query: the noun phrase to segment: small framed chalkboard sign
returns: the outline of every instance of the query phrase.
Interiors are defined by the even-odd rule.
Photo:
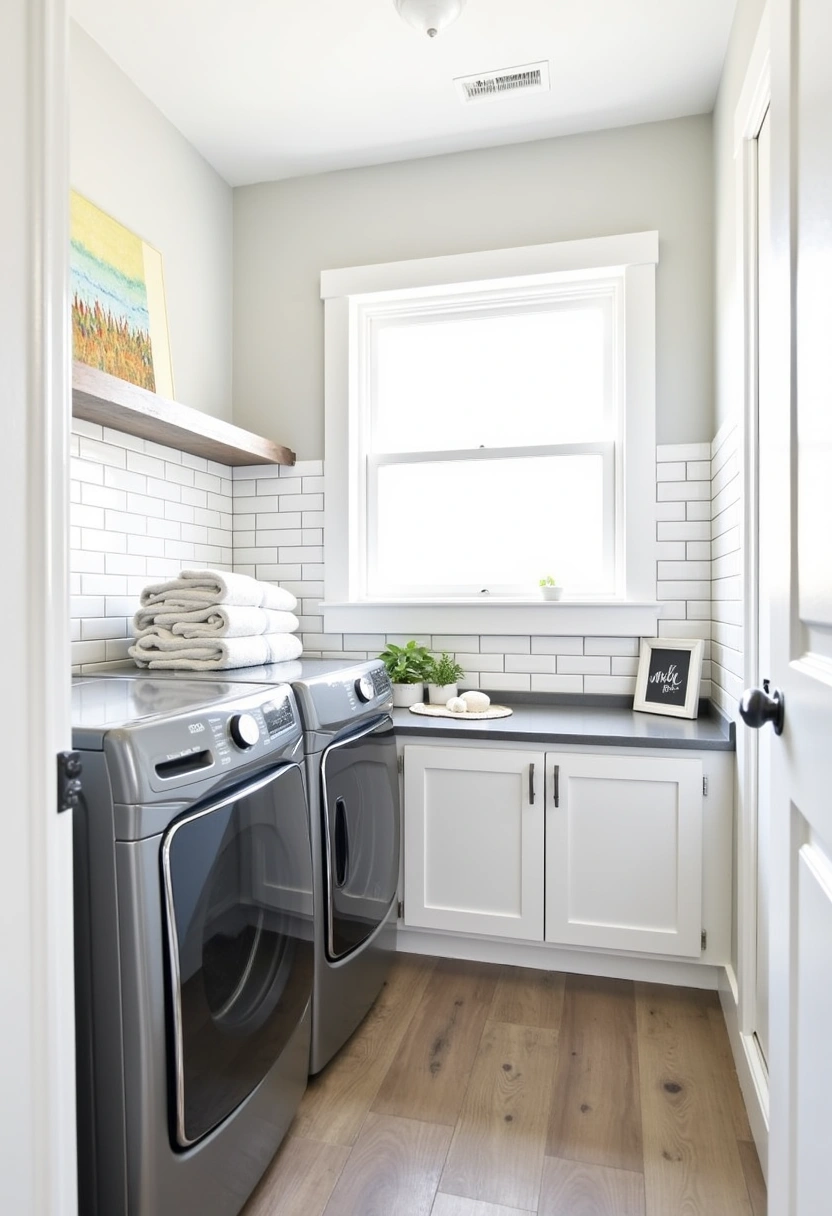
[[[698,711],[698,700],[704,643],[698,639],[653,638],[641,640],[641,646],[633,710],[695,719]]]

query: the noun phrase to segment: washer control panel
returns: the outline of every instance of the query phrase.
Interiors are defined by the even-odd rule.
[[[160,725],[146,723],[131,732],[132,738],[150,760],[150,786],[157,791],[207,776],[212,771],[228,771],[262,757],[281,754],[301,736],[301,726],[294,695],[287,686],[256,692],[228,707],[217,705],[200,713],[187,715]]]
[[[232,715],[229,721],[229,731],[231,738],[238,748],[245,751],[251,748],[260,740],[260,728],[254,715],[249,712]]]
[[[273,737],[294,724],[296,720],[293,705],[287,697],[279,702],[268,702],[262,706],[263,717],[270,737]]]
[[[363,674],[355,680],[355,691],[360,701],[365,702],[369,702],[376,695],[375,690],[375,685],[370,674]]]

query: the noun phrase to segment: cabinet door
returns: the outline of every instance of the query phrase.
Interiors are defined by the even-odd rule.
[[[406,925],[542,941],[544,912],[544,756],[541,752],[474,748],[406,746],[405,751],[404,917]]]
[[[546,865],[546,940],[555,943],[697,957],[701,952],[702,878],[702,766],[700,760],[606,755],[552,753],[547,755]]]

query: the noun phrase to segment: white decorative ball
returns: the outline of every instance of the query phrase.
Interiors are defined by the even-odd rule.
[[[485,712],[488,708],[490,704],[490,699],[487,694],[474,690],[463,693],[461,698],[464,702],[468,712]]]
[[[466,712],[467,707],[465,701],[460,697],[451,697],[446,703],[446,707],[450,712],[457,713]]]

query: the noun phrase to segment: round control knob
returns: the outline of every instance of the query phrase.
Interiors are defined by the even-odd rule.
[[[356,693],[361,701],[366,702],[372,700],[375,695],[375,687],[370,676],[365,674],[357,679],[355,683]]]
[[[240,748],[245,750],[254,746],[258,741],[260,737],[259,727],[254,717],[248,713],[243,713],[232,716],[229,725],[229,729],[232,740]]]

